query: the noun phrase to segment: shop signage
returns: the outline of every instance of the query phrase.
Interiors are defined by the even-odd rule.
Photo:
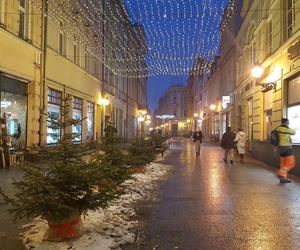
[[[222,108],[225,109],[226,109],[231,102],[231,97],[229,96],[222,96]]]
[[[156,118],[161,119],[172,119],[176,117],[173,115],[157,115]]]
[[[288,49],[288,55],[290,60],[293,60],[294,59],[300,55],[300,40],[297,40],[299,41]]]

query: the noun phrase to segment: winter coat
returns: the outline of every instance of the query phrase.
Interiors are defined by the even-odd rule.
[[[295,130],[288,127],[284,125],[281,125],[275,130],[279,131],[279,147],[291,147],[292,145],[291,136],[296,134],[296,132]]]
[[[234,141],[237,142],[237,149],[240,155],[241,154],[245,154],[246,140],[246,133],[242,131],[241,131],[237,133],[235,138]]]
[[[223,134],[221,142],[221,147],[224,149],[230,149],[235,147],[234,138],[235,140],[235,133],[231,132],[227,132]]]
[[[193,137],[194,142],[199,141],[200,141],[201,144],[203,140],[203,136],[201,131],[199,132],[194,132]]]

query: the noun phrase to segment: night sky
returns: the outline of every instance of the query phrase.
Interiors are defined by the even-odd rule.
[[[229,0],[124,0],[125,5],[133,23],[142,24],[145,28],[147,44],[149,49],[145,62],[147,63],[150,76],[148,82],[148,100],[149,108],[153,111],[157,106],[159,98],[170,85],[179,84],[183,84],[186,82],[188,73],[191,69],[196,56],[200,56],[204,58],[208,61],[213,61],[219,50],[220,33],[219,28],[223,14]]]

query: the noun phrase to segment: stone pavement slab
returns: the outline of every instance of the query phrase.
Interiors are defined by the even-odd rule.
[[[144,236],[133,245],[124,247],[124,249],[154,249],[169,250],[173,249],[196,250],[206,249],[211,250],[226,249],[230,250],[241,249],[287,250],[300,249],[300,179],[295,176],[293,184],[281,185],[275,175],[275,169],[250,158],[246,158],[246,164],[236,163],[232,166],[225,164],[222,159],[223,153],[219,147],[207,145],[202,146],[201,158],[195,158],[193,145],[190,140],[181,140],[171,147],[171,151],[163,162],[177,167],[167,181],[161,185],[158,201],[153,202],[147,201],[137,204],[137,209],[141,221],[144,221]]]

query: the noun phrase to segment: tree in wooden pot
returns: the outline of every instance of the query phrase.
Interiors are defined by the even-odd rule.
[[[107,189],[103,191],[94,188],[98,185],[100,168],[95,165],[96,162],[92,156],[91,151],[88,144],[75,144],[78,133],[74,133],[73,126],[81,126],[83,120],[77,118],[69,117],[70,98],[61,97],[61,104],[60,117],[48,114],[48,131],[52,132],[53,141],[57,141],[56,145],[52,147],[41,147],[38,149],[44,160],[44,164],[36,165],[27,163],[19,167],[24,171],[24,178],[20,181],[13,182],[17,194],[12,198],[8,197],[1,189],[0,192],[5,199],[13,205],[12,211],[15,215],[16,219],[27,218],[34,218],[40,216],[48,221],[49,226],[44,239],[51,241],[61,241],[81,236],[82,234],[82,224],[81,215],[85,215],[89,211],[104,207],[115,197],[116,191],[112,189]],[[105,178],[104,174],[101,178]]]

